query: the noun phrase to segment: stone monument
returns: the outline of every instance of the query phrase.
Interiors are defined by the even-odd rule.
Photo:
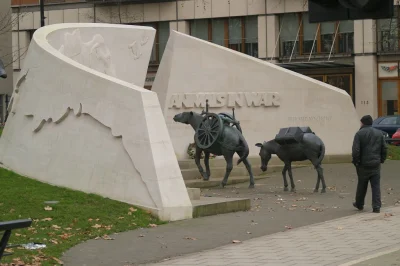
[[[325,143],[327,155],[350,155],[353,137],[359,126],[359,119],[350,96],[343,90],[283,68],[276,65],[247,55],[179,32],[172,31],[152,88],[158,95],[175,151],[179,159],[185,159],[187,146],[193,141],[192,129],[188,126],[185,130],[177,123],[173,121],[173,117],[179,113],[192,111],[200,113],[205,107],[207,98],[210,106],[210,111],[215,113],[228,112],[234,107],[240,115],[241,127],[245,129],[246,139],[249,144],[250,152],[249,156],[258,157],[259,149],[254,145],[262,140],[273,139],[280,128],[295,126],[310,126]]]
[[[0,141],[0,160],[5,166],[18,173],[51,184],[100,195],[139,206],[149,210],[163,220],[176,220],[192,218],[192,206],[178,164],[156,93],[143,88],[155,34],[153,28],[125,25],[80,23],[78,24],[57,24],[40,28],[35,32],[27,53],[21,73],[16,83],[9,107],[10,114]]]

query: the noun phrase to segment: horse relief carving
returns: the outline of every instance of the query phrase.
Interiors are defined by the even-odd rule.
[[[95,34],[89,42],[83,42],[81,36],[79,29],[75,29],[72,33],[65,33],[64,38],[64,43],[58,51],[77,62],[82,64],[90,68],[100,72],[111,76],[116,77],[116,73],[115,68],[113,64],[110,50],[106,44],[104,38],[99,34]]]
[[[128,47],[131,51],[133,55],[134,60],[136,60],[140,58],[142,54],[140,51],[140,50],[139,46],[136,41],[133,42],[133,43],[128,46]]]

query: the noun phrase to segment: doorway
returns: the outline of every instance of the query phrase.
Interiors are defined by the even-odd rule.
[[[380,80],[378,88],[378,116],[398,115],[400,108],[400,91],[399,80]]]

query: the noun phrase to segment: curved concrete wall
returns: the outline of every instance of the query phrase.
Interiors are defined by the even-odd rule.
[[[309,126],[325,142],[327,154],[331,155],[350,154],[354,135],[359,126],[359,118],[350,97],[345,91],[308,77],[282,68],[270,63],[256,59],[239,52],[177,32],[171,32],[152,90],[158,94],[175,151],[179,159],[187,158],[186,150],[189,143],[193,142],[193,131],[191,127],[173,121],[173,115],[185,111],[192,111],[201,112],[205,107],[205,99],[209,99],[210,107],[210,112],[231,112],[232,107],[236,107],[235,116],[241,123],[244,135],[250,147],[250,156],[258,156],[259,148],[255,147],[255,143],[274,138],[280,128],[292,126]]]
[[[9,117],[0,142],[0,161],[9,168],[24,175],[52,184],[92,193],[133,204],[151,210],[163,220],[178,220],[192,217],[192,206],[184,183],[156,94],[139,86],[143,86],[156,30],[146,27],[126,26],[107,24],[57,24],[41,28],[35,32],[26,57],[24,66],[13,93]]]

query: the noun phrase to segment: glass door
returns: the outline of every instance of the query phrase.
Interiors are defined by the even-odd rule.
[[[380,85],[378,90],[379,104],[379,111],[378,109],[379,116],[395,115],[399,114],[400,105],[400,101],[399,100],[400,94],[399,81],[397,80],[381,80],[379,85]]]

